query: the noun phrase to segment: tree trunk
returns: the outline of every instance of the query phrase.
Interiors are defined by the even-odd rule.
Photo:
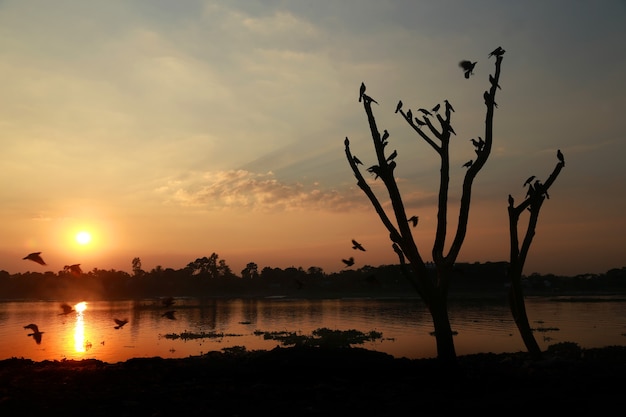
[[[521,276],[516,279],[512,279],[509,294],[509,302],[511,311],[516,325],[519,331],[523,341],[527,349],[533,360],[539,360],[542,356],[541,350],[535,338],[526,313],[524,297],[522,292],[521,283]]]
[[[436,341],[437,353],[437,358],[443,368],[450,370],[458,370],[458,364],[454,343],[452,330],[448,314],[447,302],[445,298],[439,297],[433,302],[429,304],[429,309],[433,322]]]

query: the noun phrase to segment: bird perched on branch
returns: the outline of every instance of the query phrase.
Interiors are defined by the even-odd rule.
[[[31,323],[31,324],[24,326],[24,329],[31,329],[33,333],[30,333],[26,336],[32,336],[34,340],[35,340],[37,344],[40,344],[42,339],[42,335],[44,332],[39,331],[38,326],[35,324]]]
[[[431,109],[431,110],[433,113],[437,113],[440,108],[440,104],[438,104]]]
[[[345,267],[349,267],[353,265],[354,265],[354,259],[355,258],[351,257],[347,259],[342,259],[342,262],[347,266]]]
[[[451,111],[452,112],[456,111],[454,109],[447,99],[444,100],[446,108],[446,109]]]
[[[564,155],[562,153],[560,149],[558,150],[557,151],[557,157],[559,161],[563,164],[563,167],[565,164],[564,159]]]
[[[431,112],[425,109],[421,108],[418,109],[418,111],[422,112],[424,115],[428,116],[432,116]]]
[[[395,113],[398,113],[401,109],[403,105],[402,101],[400,99],[399,101],[396,108]]]
[[[129,323],[128,322],[128,319],[124,319],[122,320],[115,318],[114,319],[114,320],[117,325],[113,328],[118,329],[122,328],[125,324]]]
[[[353,244],[352,248],[356,250],[366,251],[366,249],[358,242],[354,239],[352,239],[352,244]]]
[[[472,62],[468,60],[462,60],[459,64],[459,66],[463,69],[465,78],[469,79],[470,75],[473,75],[473,71],[477,62]]]
[[[47,265],[44,261],[40,255],[41,255],[41,252],[33,252],[35,253],[31,253],[24,257],[23,260],[29,260],[33,261],[42,265]]]
[[[524,183],[523,186],[525,187],[527,185],[531,184],[532,180],[535,179],[535,176],[533,175],[528,178],[527,179]]]
[[[359,102],[361,102],[366,89],[366,87],[364,83],[362,81],[360,88],[359,98]]]
[[[469,167],[467,168],[471,167],[472,163],[473,165],[473,160],[469,160],[469,161],[463,164],[462,166],[465,167]]]
[[[488,55],[488,58],[492,56],[497,56],[495,57],[502,56],[505,52],[505,50],[501,47],[499,46]]]
[[[418,223],[419,218],[415,214],[408,219],[406,220],[412,224],[412,227],[416,227]]]

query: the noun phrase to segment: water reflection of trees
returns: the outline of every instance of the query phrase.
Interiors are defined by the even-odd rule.
[[[265,267],[259,271],[255,263],[249,263],[240,276],[233,273],[230,267],[214,253],[209,257],[199,258],[180,269],[157,267],[150,271],[141,271],[139,258],[133,259],[133,273],[95,268],[77,277],[65,271],[31,272],[12,274],[0,270],[0,291],[4,298],[60,299],[134,299],[169,296],[223,297],[252,298],[270,296],[296,297],[300,298],[362,296],[413,296],[413,291],[404,278],[399,265],[364,266],[358,269],[349,269],[334,273],[326,273],[319,267],[302,268],[290,267],[285,269]],[[574,276],[543,275],[535,273],[523,278],[524,284],[529,291],[548,292],[626,290],[626,267],[619,269],[612,269],[603,274],[585,274]],[[452,283],[451,292],[469,290],[475,291],[504,291],[508,281],[506,275],[507,262],[489,262],[485,263],[459,263],[456,267],[457,275]],[[256,308],[254,304],[242,305],[243,316],[251,320],[255,320]],[[206,312],[207,318],[219,312]]]

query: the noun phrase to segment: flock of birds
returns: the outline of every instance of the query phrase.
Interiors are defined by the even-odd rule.
[[[42,343],[42,336],[44,332],[39,330],[38,324],[31,323],[23,327],[24,329],[28,329],[32,332],[27,334],[28,337],[32,337],[38,345]],[[62,311],[59,315],[67,316],[68,315],[77,312],[71,305],[63,302],[60,306]],[[126,318],[122,319],[116,318],[112,318],[115,324],[114,329],[121,329],[130,321]],[[163,307],[170,307],[176,303],[174,297],[167,297],[160,300]],[[167,310],[160,316],[172,320],[176,320],[175,314],[176,310]]]

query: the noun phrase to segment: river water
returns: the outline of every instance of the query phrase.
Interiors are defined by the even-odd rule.
[[[431,318],[421,301],[413,299],[298,299],[276,298],[254,299],[211,299],[177,298],[173,306],[167,307],[158,300],[141,300],[68,302],[75,308],[70,314],[64,314],[59,301],[0,301],[0,360],[15,357],[35,360],[96,359],[111,363],[138,357],[182,358],[233,347],[244,347],[249,350],[271,349],[281,343],[263,337],[264,332],[291,332],[310,336],[315,329],[374,331],[382,333],[382,337],[357,346],[388,353],[397,357],[428,358],[437,356]],[[626,344],[626,299],[618,296],[588,297],[542,297],[526,297],[527,312],[537,340],[542,349],[559,342],[573,342],[584,348]],[[450,302],[450,316],[457,354],[517,352],[525,349],[505,300],[468,298]],[[35,323],[43,334],[39,344],[23,326]],[[184,333],[211,335],[203,338],[175,338]],[[115,318],[129,320],[122,328],[116,328]],[[171,318],[163,314],[169,310],[176,311]]]

